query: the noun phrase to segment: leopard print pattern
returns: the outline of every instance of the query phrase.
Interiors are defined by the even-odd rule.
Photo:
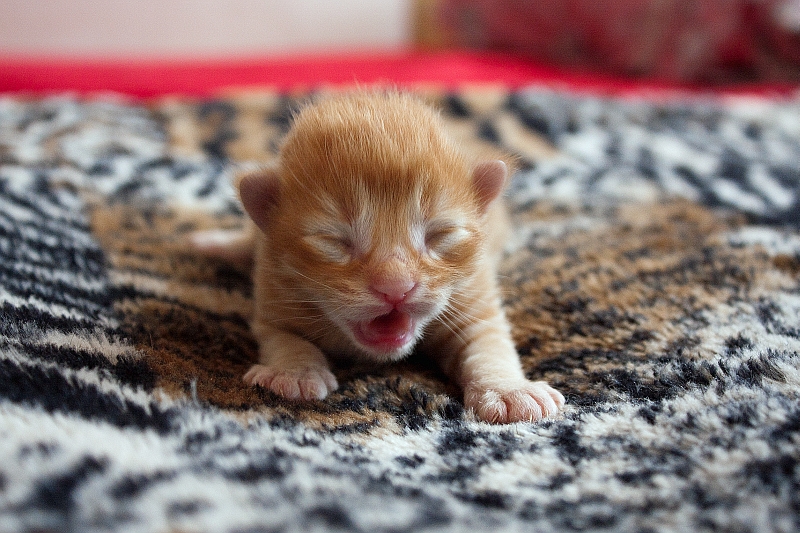
[[[228,180],[238,164],[269,161],[302,95],[250,93],[197,101],[176,98],[149,103],[67,97],[0,99],[0,439],[0,531],[401,531],[438,530],[634,531],[685,530],[793,531],[800,527],[798,450],[800,370],[800,234],[796,206],[800,194],[797,101],[685,101],[619,100],[533,89],[514,93],[488,90],[425,94],[477,150],[490,145],[518,155],[521,166],[508,195],[515,227],[500,274],[506,308],[527,375],[548,380],[566,394],[568,404],[560,416],[537,424],[489,425],[475,420],[437,369],[419,355],[392,367],[336,367],[341,388],[322,402],[291,403],[240,382],[257,353],[246,323],[253,298],[247,273],[192,253],[185,238],[194,229],[240,227],[244,218]]]

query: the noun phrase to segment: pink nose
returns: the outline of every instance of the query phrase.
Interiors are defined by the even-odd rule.
[[[375,279],[369,288],[390,304],[396,305],[404,301],[417,285],[412,279],[387,279]]]

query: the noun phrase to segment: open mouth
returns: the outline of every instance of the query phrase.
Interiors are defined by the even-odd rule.
[[[407,313],[395,309],[387,314],[383,315],[371,320],[356,323],[353,328],[356,340],[365,346],[381,352],[392,352],[406,347],[414,338],[415,324],[411,316]]]

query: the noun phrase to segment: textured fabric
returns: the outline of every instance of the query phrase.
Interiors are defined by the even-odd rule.
[[[243,219],[228,181],[234,162],[267,161],[286,126],[295,100],[277,93],[195,101],[175,99],[144,107],[125,100],[0,99],[0,531],[586,531],[794,531],[800,528],[800,225],[800,104],[796,101],[713,99],[658,104],[647,100],[610,100],[530,89],[509,95],[490,91],[429,97],[440,104],[453,130],[467,142],[494,142],[519,155],[523,166],[508,195],[515,223],[501,275],[507,310],[526,373],[560,388],[569,403],[560,417],[535,424],[488,426],[464,411],[457,391],[421,356],[387,368],[340,367],[335,370],[341,388],[324,401],[297,405],[241,383],[241,375],[257,354],[245,320],[252,303],[248,276],[222,263],[197,257],[186,247],[186,233],[197,228],[238,227]]]
[[[696,1],[674,0],[440,0],[439,14],[445,31],[457,44],[525,53],[540,60],[609,72],[671,80],[716,82],[747,79],[796,80],[800,77],[800,3],[796,0],[710,0]]]

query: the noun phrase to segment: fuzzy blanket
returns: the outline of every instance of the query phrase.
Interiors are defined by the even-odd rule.
[[[248,276],[223,263],[197,257],[186,246],[186,234],[196,229],[239,226],[243,218],[228,180],[236,162],[269,160],[296,103],[293,95],[257,93],[200,101],[174,99],[145,104],[110,98],[0,97],[0,531],[240,532],[360,531],[369,532],[464,531],[798,531],[800,519],[800,102],[713,98],[616,100],[532,89],[509,94],[488,90],[431,96],[465,142],[492,142],[518,154],[523,164],[508,195],[516,227],[501,274],[507,309],[526,372],[561,389],[569,401],[561,416],[540,423],[494,426],[476,421],[435,367],[419,356],[394,366],[336,368],[341,388],[323,402],[294,404],[242,383],[241,377],[257,354],[246,322],[252,300]]]

